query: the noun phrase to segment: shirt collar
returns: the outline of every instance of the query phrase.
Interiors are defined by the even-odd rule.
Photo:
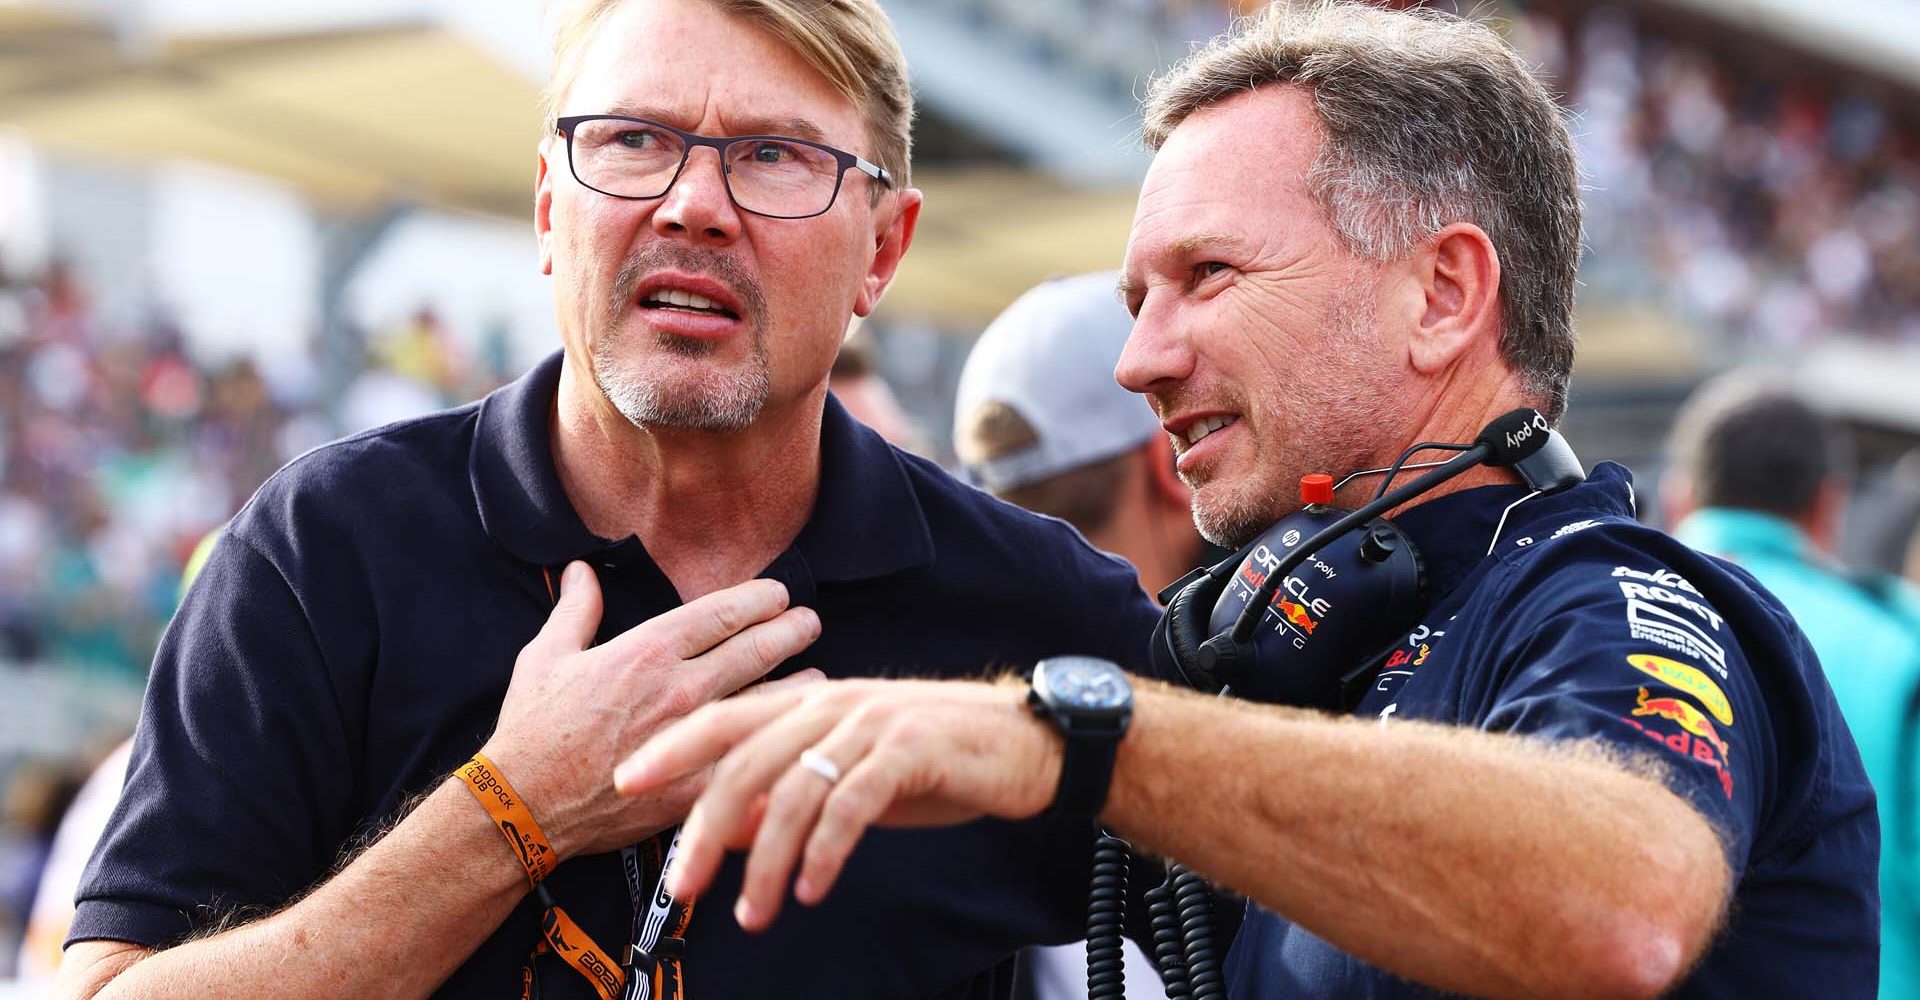
[[[1636,517],[1631,472],[1614,462],[1598,462],[1584,482],[1555,494],[1530,497],[1527,487],[1515,485],[1485,486],[1453,493],[1414,506],[1392,520],[1414,540],[1422,559],[1431,594],[1447,594],[1489,554],[1497,541],[1545,541],[1556,532],[1580,530],[1583,521],[1605,517]]]
[[[516,381],[487,396],[480,405],[469,462],[470,479],[483,530],[516,558],[541,566],[557,566],[633,540],[610,541],[591,534],[572,507],[555,469],[549,434],[564,352],[553,353]],[[776,561],[776,566],[798,556],[814,580],[850,580],[880,577],[932,562],[935,550],[923,510],[899,454],[873,431],[860,424],[829,393],[821,429],[821,485],[813,512],[789,552]]]

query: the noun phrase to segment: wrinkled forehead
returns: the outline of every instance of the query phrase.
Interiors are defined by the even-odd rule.
[[[600,24],[584,46],[578,71],[563,100],[559,114],[617,113],[657,119],[677,127],[716,134],[784,134],[824,142],[870,155],[857,108],[789,45],[769,30],[702,0],[655,0],[621,5]]]
[[[1227,236],[1254,243],[1268,242],[1274,228],[1299,224],[1302,215],[1315,220],[1321,214],[1308,193],[1307,178],[1320,144],[1320,127],[1309,97],[1298,87],[1275,85],[1244,93],[1196,111],[1171,132],[1153,160],[1144,181],[1127,246],[1128,272],[1154,267],[1199,240]]]

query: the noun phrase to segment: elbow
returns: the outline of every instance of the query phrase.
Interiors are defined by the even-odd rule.
[[[1649,1000],[1669,993],[1690,973],[1711,944],[1721,911],[1718,894],[1707,897],[1716,903],[1705,907],[1696,900],[1667,900],[1670,905],[1654,908],[1632,908],[1603,917],[1581,935],[1580,953],[1565,968],[1574,975],[1573,988],[1563,995],[1605,1000]]]
[[[1565,966],[1572,979],[1563,995],[1608,1000],[1642,1000],[1667,995],[1689,975],[1712,946],[1725,915],[1733,877],[1713,830],[1689,809],[1664,835],[1642,838],[1614,869],[1627,877],[1599,887],[1589,899],[1608,901],[1588,909],[1575,920],[1571,944],[1578,955]]]
[[[1691,965],[1686,945],[1681,938],[1660,928],[1643,926],[1629,933],[1599,934],[1580,961],[1569,963],[1570,970],[1579,970],[1578,996],[1592,1000],[1647,1000],[1664,995],[1676,985]]]

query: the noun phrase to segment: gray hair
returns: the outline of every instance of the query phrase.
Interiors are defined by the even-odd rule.
[[[1581,248],[1580,201],[1574,153],[1563,112],[1510,46],[1485,25],[1426,9],[1395,11],[1348,0],[1274,1],[1264,12],[1207,45],[1152,82],[1144,104],[1144,140],[1156,152],[1179,124],[1196,111],[1267,84],[1291,83],[1307,90],[1323,128],[1324,141],[1307,178],[1308,189],[1349,251],[1372,261],[1395,260],[1455,221],[1473,223],[1486,232],[1501,259],[1502,356],[1553,421],[1564,412],[1574,355],[1573,296]]]

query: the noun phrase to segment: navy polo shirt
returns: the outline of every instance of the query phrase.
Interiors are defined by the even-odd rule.
[[[552,607],[546,578],[575,558],[594,564],[606,593],[602,640],[681,603],[636,537],[610,542],[590,534],[573,511],[554,470],[548,434],[561,361],[558,354],[479,403],[365,433],[308,453],[272,478],[234,519],[164,637],[150,680],[124,795],[83,878],[70,940],[115,939],[162,947],[230,912],[268,911],[323,879],[344,851],[474,753],[492,731],[518,652],[541,628]],[[1139,668],[1157,612],[1124,562],[1096,552],[1064,522],[1029,514],[957,482],[933,464],[893,449],[829,398],[823,420],[819,499],[798,539],[762,574],[785,582],[794,604],[814,607],[824,626],[818,642],[775,675],[814,665],[832,676],[969,676],[1076,652]],[[1005,995],[1014,951],[1029,943],[1076,940],[1084,930],[1091,831],[988,820],[946,830],[874,831],[859,845],[830,897],[818,907],[786,906],[772,930],[749,937],[730,915],[742,865],[733,857],[688,928],[683,969],[689,997],[979,997]],[[633,908],[617,853],[569,860],[547,881],[554,896],[603,946],[624,954]],[[518,998],[523,965],[539,936],[533,902],[524,902],[435,996]],[[547,955],[538,966],[543,997],[591,997],[585,980]],[[458,878],[463,859],[447,857],[444,877]]]
[[[1526,492],[1518,487],[1486,487],[1438,498],[1397,517],[1426,559],[1430,593],[1442,595],[1424,620],[1395,647],[1356,713],[1385,720],[1420,719],[1551,740],[1594,740],[1662,762],[1668,783],[1720,832],[1734,882],[1728,922],[1698,968],[1670,996],[1689,998],[1816,997],[1850,1000],[1874,997],[1879,920],[1876,876],[1878,833],[1873,791],[1814,653],[1781,604],[1746,573],[1635,522],[1630,473],[1603,462],[1583,484],[1561,494],[1527,500],[1500,516]],[[1252,908],[1228,959],[1233,996],[1245,998],[1408,998],[1436,994],[1357,961],[1274,913]]]

